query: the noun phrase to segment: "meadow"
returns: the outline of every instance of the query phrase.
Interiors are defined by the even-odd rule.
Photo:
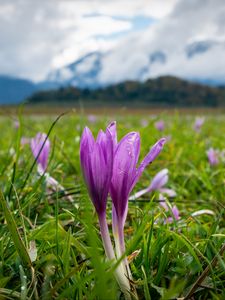
[[[204,116],[204,122],[198,130],[194,129],[196,115],[175,113],[171,115],[166,113],[148,114],[108,114],[94,116],[75,111],[59,116],[49,115],[1,116],[0,121],[1,134],[0,165],[0,299],[129,299],[120,289],[115,278],[115,271],[126,256],[128,259],[132,275],[130,282],[132,289],[131,299],[225,299],[225,152],[225,114],[208,114]],[[163,193],[163,198],[158,188],[137,198],[130,199],[127,218],[124,228],[126,251],[122,258],[110,261],[106,257],[100,235],[98,219],[83,179],[80,164],[80,138],[85,126],[89,127],[95,137],[100,129],[104,130],[111,121],[117,121],[117,132],[119,141],[127,132],[136,131],[140,133],[141,143],[140,162],[153,144],[162,137],[166,137],[166,142],[160,154],[145,170],[130,195],[148,187],[155,175],[163,169],[168,169],[168,179],[164,187],[174,191],[173,198]],[[38,132],[46,133],[50,142],[50,151],[46,173],[38,174],[37,161],[31,150],[30,139],[35,137]],[[210,148],[217,149],[218,161],[214,164],[209,161],[206,153]],[[111,199],[107,200],[107,221],[112,239]],[[53,178],[59,183],[57,187],[47,182],[49,177]],[[156,121],[164,121],[164,126],[160,130],[156,128]],[[178,217],[173,214],[174,205],[179,213]]]

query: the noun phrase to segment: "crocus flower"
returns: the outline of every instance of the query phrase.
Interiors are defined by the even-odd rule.
[[[107,255],[109,259],[114,259],[114,253],[109,236],[108,229],[106,221],[106,210],[107,198],[109,190],[112,175],[113,159],[113,143],[111,133],[107,128],[106,133],[101,130],[98,135],[96,141],[95,140],[90,130],[86,127],[83,132],[81,139],[80,148],[80,161],[83,174],[86,185],[92,202],[98,215],[101,233],[105,250]]]
[[[137,166],[140,150],[140,135],[136,132],[132,132],[123,137],[121,141],[117,144],[116,131],[116,124],[112,123],[109,128],[114,138],[114,159],[112,177],[110,189],[110,193],[112,200],[112,214],[113,232],[115,240],[117,255],[119,256],[124,253],[125,250],[123,230],[127,214],[128,206],[128,199],[131,192],[147,165],[151,163],[158,155],[161,151],[165,142],[164,138],[160,139],[150,150],[144,159],[137,168]],[[127,270],[129,269],[127,262],[126,263]],[[128,271],[128,278],[130,272]]]
[[[107,198],[109,191],[111,182],[113,167],[113,157],[114,141],[116,137],[111,134],[108,127],[105,132],[99,131],[96,142],[90,130],[86,127],[83,132],[80,145],[80,162],[84,178],[91,200],[92,201],[98,216],[101,234],[104,247],[106,254],[109,259],[115,259],[115,256],[109,233],[106,217],[106,210]],[[122,265],[120,265],[116,270],[116,278],[127,299],[130,299],[128,291],[130,290],[129,282],[124,272]]]
[[[201,128],[205,121],[205,118],[203,117],[197,117],[194,124],[194,129],[197,133],[198,132],[202,129]]]
[[[50,149],[50,142],[45,133],[36,133],[38,134],[34,137],[36,138],[32,138],[30,144],[32,152],[37,161],[38,165],[38,170],[40,174],[43,174],[46,170],[48,164],[48,160]]]
[[[97,122],[97,116],[95,115],[88,115],[88,121],[93,124]]]
[[[22,146],[27,145],[25,144],[30,144],[31,140],[31,139],[26,137],[22,137],[20,142]]]
[[[26,138],[22,138],[21,141],[22,144],[29,143],[33,154],[35,158],[36,160],[37,158],[38,169],[38,173],[40,176],[44,176],[46,184],[47,189],[50,189],[54,191],[63,191],[65,190],[63,186],[55,179],[49,175],[46,171],[48,163],[48,159],[50,151],[50,142],[45,133],[38,133],[35,138],[30,139]],[[70,202],[74,202],[73,201],[72,197],[68,195],[66,197]]]
[[[14,128],[17,129],[19,128],[20,124],[21,123],[17,120],[15,120],[14,123]]]
[[[165,127],[165,124],[163,120],[158,120],[160,121],[155,122],[155,124],[154,124],[156,129],[160,131],[163,131]]]
[[[148,122],[149,123],[146,119],[141,119],[140,124],[143,128],[144,127],[148,126]]]
[[[176,205],[175,204],[172,208],[171,206],[171,212],[173,217],[168,217],[165,221],[165,223],[172,223],[174,220],[174,218],[177,222],[180,218],[179,211]],[[166,202],[161,202],[161,207],[162,205],[167,212],[169,211],[169,208]]]
[[[207,154],[208,160],[211,166],[217,165],[219,162],[219,151],[212,148],[211,148],[206,152]]]
[[[176,192],[174,190],[170,189],[164,187],[168,181],[168,169],[163,169],[155,175],[150,184],[148,187],[136,193],[130,197],[129,196],[129,200],[134,200],[140,197],[146,193],[148,193],[154,191],[159,191],[162,195],[162,193],[167,195],[170,197],[174,197],[176,196]],[[160,199],[165,198],[161,195],[160,195]]]

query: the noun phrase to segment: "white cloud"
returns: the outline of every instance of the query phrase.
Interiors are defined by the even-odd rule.
[[[101,50],[105,51],[116,45],[119,40],[119,37],[113,40],[94,37],[97,35],[109,35],[131,30],[132,25],[130,21],[126,19],[115,19],[114,16],[131,17],[138,15],[144,15],[156,18],[162,18],[171,11],[176,0],[117,0],[113,1],[105,0],[82,0],[66,1],[66,0],[54,1],[16,0],[3,1],[0,4],[0,62],[1,68],[0,73],[30,78],[37,80],[43,79],[51,68],[62,66],[86,54],[90,51]]]
[[[44,79],[51,69],[62,67],[93,51],[101,51],[107,53],[103,60],[103,67],[99,79],[104,83],[112,80],[116,82],[126,79],[144,78],[167,74],[171,74],[191,78],[203,76],[225,78],[225,53],[224,49],[225,33],[225,5],[224,0],[116,0],[83,0],[65,1],[8,0],[0,2],[0,73],[30,78],[36,80]],[[188,59],[184,52],[187,45],[200,40],[213,40],[217,46],[211,48],[206,52]],[[141,15],[159,20],[143,31],[133,32],[132,18]],[[155,51],[161,51],[166,54],[167,60],[165,64],[155,63],[149,67],[149,56]],[[120,35],[121,31],[128,34]]]
[[[156,23],[147,29],[140,35],[135,34],[119,44],[117,49],[110,53],[105,57],[102,71],[99,77],[101,82],[107,82],[113,79],[116,82],[126,79],[140,78],[140,71],[143,70],[143,79],[169,74],[179,76],[190,79],[216,79],[225,81],[225,31],[221,29],[221,23],[225,23],[221,16],[225,14],[225,4],[223,0],[188,0],[180,0],[170,14],[159,22]],[[198,41],[200,42],[205,40],[212,42],[214,46],[209,49],[206,52],[193,56],[190,60],[185,53],[187,47],[190,43]],[[166,63],[162,64],[158,63],[150,64],[150,54],[156,51],[164,52],[167,58]]]

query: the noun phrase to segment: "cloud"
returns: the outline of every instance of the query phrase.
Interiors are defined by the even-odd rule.
[[[117,82],[127,79],[144,79],[161,75],[171,74],[187,78],[198,78],[202,77],[225,79],[225,30],[225,5],[224,0],[116,0],[102,0],[46,1],[24,0],[1,0],[0,5],[0,73],[28,78],[38,81],[43,79],[52,69],[62,67],[93,51],[100,51],[104,53],[99,80],[104,83],[113,81]],[[186,54],[187,48],[206,42],[213,43],[206,51],[190,57]],[[151,56],[154,52],[165,56],[165,63],[158,60],[151,62]]]
[[[40,80],[44,78],[50,69],[62,66],[75,60],[93,50],[99,50],[106,51],[116,45],[120,38],[124,38],[118,34],[132,31],[132,22],[127,17],[133,17],[137,15],[143,15],[158,18],[164,17],[171,9],[176,0],[142,0],[138,1],[134,0],[117,0],[113,1],[103,0],[47,1],[25,0],[12,0],[6,1],[0,1],[0,56],[1,74],[6,74],[30,78],[36,80]],[[125,19],[116,19],[115,16],[119,16],[126,17]],[[159,2],[163,4],[160,11]],[[115,40],[110,39],[110,34]]]
[[[83,0],[65,1],[67,0],[53,1],[19,0],[2,0],[0,3],[0,28],[2,29],[0,33],[0,59],[1,73],[39,80],[44,78],[50,69],[62,66],[75,60],[91,51],[107,51],[116,45],[119,40],[123,38],[122,32],[127,33],[132,32],[132,21],[128,19],[140,15],[160,19],[165,17],[172,9],[177,0],[110,0]],[[119,16],[123,18],[114,18]]]
[[[154,24],[144,31],[140,35],[135,33],[119,44],[116,49],[105,57],[102,71],[99,76],[99,80],[104,83],[108,82],[113,79],[115,83],[126,79],[136,79],[140,78],[145,79],[162,75],[174,75],[189,79],[198,79],[221,80],[225,81],[225,31],[220,27],[224,24],[225,4],[223,0],[180,0],[176,5],[171,13],[160,21]],[[187,54],[187,48],[195,42],[197,46],[207,41],[213,45],[207,51],[201,52],[199,48],[195,50],[200,52],[190,58]],[[165,55],[166,59],[165,63],[158,62],[154,63],[150,63],[150,54],[160,52]]]

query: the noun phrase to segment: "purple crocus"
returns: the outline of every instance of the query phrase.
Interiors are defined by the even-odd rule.
[[[117,139],[116,123],[112,122],[108,127],[111,133],[113,140],[113,147],[114,151],[113,164],[112,176],[110,188],[110,193],[112,201],[112,224],[116,250],[117,258],[121,257],[125,251],[124,235],[123,231],[128,209],[128,201],[130,193],[148,164],[152,163],[161,151],[165,142],[165,138],[160,139],[150,150],[138,167],[137,167],[140,151],[140,137],[138,132],[131,132],[124,136],[118,144]],[[124,258],[121,268],[127,278],[132,279],[128,261]]]
[[[147,127],[149,123],[146,119],[141,119],[140,124],[142,127]]]
[[[30,142],[31,149],[34,156],[37,160],[38,166],[38,170],[41,175],[46,171],[48,163],[48,159],[50,150],[50,142],[45,133],[37,133],[37,134],[34,139],[33,137]]]
[[[170,210],[171,210],[172,216],[173,217],[168,217],[165,221],[165,223],[172,223],[175,219],[177,222],[180,218],[180,213],[176,205],[172,206],[171,209],[169,209],[169,207],[166,202],[161,202],[161,205],[165,210],[167,212]]]
[[[211,166],[217,165],[219,162],[219,151],[215,149],[212,148],[212,147],[206,152],[207,154],[208,160]]]
[[[129,196],[129,200],[134,200],[140,197],[146,193],[148,193],[154,191],[158,191],[160,192],[160,199],[165,198],[161,194],[165,194],[170,197],[174,197],[176,196],[176,192],[174,190],[167,188],[164,187],[168,181],[168,169],[164,169],[160,171],[153,177],[153,178],[149,186],[146,188],[142,190],[141,190],[130,197]]]
[[[83,132],[81,139],[80,148],[80,158],[81,166],[85,182],[91,199],[98,215],[101,233],[105,250],[107,255],[109,259],[115,258],[109,235],[108,228],[106,221],[106,210],[107,198],[109,191],[111,181],[113,164],[113,142],[112,137],[110,132],[107,128],[106,131],[107,132],[99,131],[96,142],[90,130],[86,127]]]
[[[118,254],[123,254],[125,250],[123,230],[127,214],[128,206],[128,199],[131,192],[147,165],[153,162],[153,161],[158,155],[161,151],[165,142],[164,138],[160,139],[151,149],[139,166],[137,167],[139,157],[140,149],[140,138],[139,133],[135,132],[131,132],[124,136],[119,143],[117,143],[116,132],[116,126],[115,122],[108,127],[112,134],[114,142],[114,159],[112,177],[110,189],[110,193],[112,200],[113,205],[112,212],[113,230],[116,244],[118,244],[117,250]]]
[[[144,170],[146,166],[152,162],[158,155],[161,151],[164,143],[165,143],[165,138],[161,139],[152,147],[150,151],[138,167],[137,166],[140,150],[140,135],[136,132],[132,132],[125,135],[115,148],[112,179],[111,183],[110,192],[113,204],[119,223],[124,226],[125,221],[127,212],[128,200],[130,194],[133,188],[137,182]]]
[[[97,116],[95,115],[88,115],[88,121],[93,124],[97,122]]]
[[[109,233],[106,217],[106,210],[107,198],[109,191],[112,177],[114,149],[116,138],[115,132],[111,133],[109,128],[112,126],[113,122],[105,131],[107,132],[99,131],[96,142],[90,130],[86,127],[83,132],[80,145],[80,158],[81,166],[84,178],[91,200],[93,203],[98,216],[102,240],[106,254],[109,259],[115,259],[115,256]],[[120,286],[125,295],[126,299],[130,299],[129,293],[130,285],[126,275],[122,264],[120,264],[116,270],[115,275]]]
[[[205,121],[205,118],[203,117],[197,117],[195,120],[194,126],[194,130],[197,132],[198,132],[202,129],[201,128],[203,125]]]
[[[35,137],[31,139],[24,137],[21,140],[21,144],[23,145],[30,142],[30,146],[33,154],[36,159],[37,157],[37,165],[38,173],[40,176],[44,176],[46,184],[47,190],[51,189],[52,190],[57,192],[58,191],[65,191],[64,187],[55,179],[49,175],[50,174],[46,172],[50,150],[50,141],[45,133],[38,133]],[[71,202],[73,202],[73,198],[69,195],[65,197]]]
[[[160,121],[155,122],[155,124],[154,124],[156,129],[160,131],[163,131],[165,127],[165,124],[163,120],[158,120]]]
[[[31,140],[31,139],[26,137],[22,137],[20,142],[21,144],[21,146],[23,146],[27,144],[30,144]]]

